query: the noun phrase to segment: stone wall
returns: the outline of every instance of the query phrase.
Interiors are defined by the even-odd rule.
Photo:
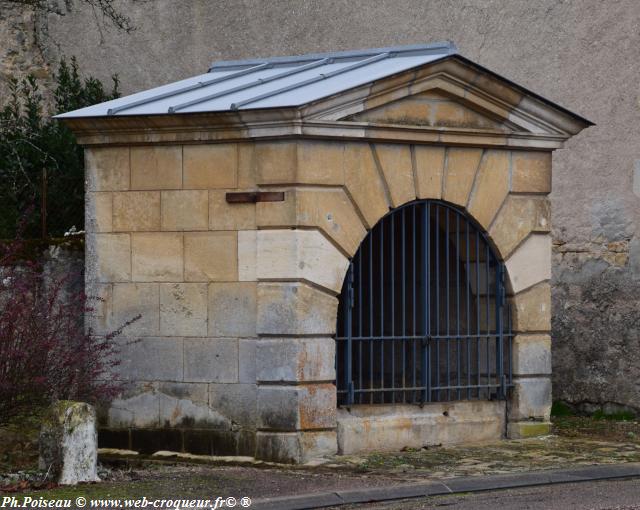
[[[127,446],[138,450],[171,449],[203,453],[253,455],[270,461],[297,462],[336,450],[335,334],[338,296],[348,264],[366,234],[390,209],[417,199],[443,199],[466,208],[490,234],[499,253],[506,261],[516,318],[514,393],[508,410],[509,436],[520,437],[548,429],[550,406],[549,340],[550,318],[550,249],[548,193],[551,173],[549,153],[468,148],[414,146],[398,144],[300,140],[205,144],[87,148],[87,289],[103,298],[102,307],[90,320],[98,336],[139,313],[143,318],[125,331],[120,376],[131,381],[129,391],[113,403],[103,424],[102,446]],[[226,203],[225,194],[230,191],[251,191],[259,188],[285,192],[282,202]],[[500,416],[494,427],[499,437],[504,432],[504,414],[493,412],[486,417]]]
[[[113,72],[120,74],[125,92],[143,89],[202,72],[212,60],[415,43],[446,39],[454,40],[464,55],[589,118],[597,124],[569,142],[566,149],[554,153],[553,192],[551,196],[554,244],[553,297],[554,376],[556,397],[573,403],[599,404],[611,402],[640,409],[640,395],[635,384],[640,368],[638,344],[640,257],[637,229],[640,211],[634,190],[634,170],[640,157],[637,148],[640,114],[637,91],[628,85],[640,82],[640,67],[633,65],[640,38],[635,22],[640,14],[640,4],[632,0],[621,0],[613,6],[594,0],[578,2],[538,1],[464,0],[371,2],[359,0],[245,2],[192,0],[132,0],[120,3],[138,28],[134,33],[125,36],[101,22],[98,30],[93,11],[73,1],[73,11],[50,15],[36,23],[45,55],[44,60],[33,40],[33,17],[0,1],[1,75],[44,69],[60,55],[77,55],[82,69],[107,81]]]

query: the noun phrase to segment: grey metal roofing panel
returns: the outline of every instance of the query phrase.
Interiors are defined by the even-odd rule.
[[[442,43],[341,52],[237,61],[226,61],[214,63],[208,73],[89,107],[58,115],[57,118],[66,118],[161,114],[174,113],[217,112],[224,111],[299,106],[442,58],[457,52],[453,43]]]

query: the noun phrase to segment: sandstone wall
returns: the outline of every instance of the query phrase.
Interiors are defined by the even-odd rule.
[[[640,295],[640,239],[636,230],[640,211],[634,191],[634,171],[639,165],[640,106],[636,84],[640,82],[640,67],[636,65],[640,36],[637,23],[640,4],[632,0],[604,3],[597,0],[572,1],[432,0],[404,0],[371,2],[363,0],[284,1],[129,0],[120,4],[139,29],[129,35],[120,34],[96,18],[92,10],[73,3],[73,10],[37,19],[0,1],[1,76],[28,71],[47,73],[47,64],[62,54],[79,56],[80,68],[105,80],[115,71],[121,76],[125,93],[203,72],[212,60],[415,43],[446,39],[455,40],[462,54],[596,122],[597,126],[584,132],[554,154],[552,218],[555,247],[553,275],[553,323],[554,377],[556,397],[576,403],[618,403],[640,409],[638,327],[640,316],[636,296]],[[34,22],[44,49],[44,58],[32,39]]]

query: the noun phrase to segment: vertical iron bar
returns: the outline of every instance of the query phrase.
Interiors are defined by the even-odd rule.
[[[369,340],[369,359],[370,363],[369,368],[369,389],[373,390],[373,339],[374,334],[373,313],[373,239],[374,228],[371,229],[369,236],[369,283],[368,287],[369,297],[369,336],[371,337]],[[373,392],[369,391],[371,405],[373,402]]]
[[[435,291],[436,302],[435,319],[435,346],[436,350],[435,357],[435,362],[436,368],[435,379],[436,387],[440,388],[440,301],[440,242],[439,237],[440,227],[440,210],[441,206],[437,204],[435,214],[435,255],[435,274],[436,278]],[[435,400],[440,402],[440,391],[438,388],[435,392]]]
[[[395,218],[392,214],[390,217],[390,233],[391,239],[390,246],[391,250],[390,257],[391,298],[391,337],[395,337]],[[392,399],[392,403],[395,403],[395,353],[396,343],[395,338],[392,338],[391,343],[391,377]]]
[[[500,385],[498,398],[503,399],[505,396],[505,387],[504,364],[503,335],[502,312],[504,304],[503,301],[502,281],[503,275],[503,265],[496,259],[496,294],[495,298],[496,308],[496,318],[495,316],[496,326],[497,355],[496,364],[496,373]]]
[[[445,309],[446,313],[446,351],[447,355],[446,366],[446,385],[448,388],[451,384],[450,371],[450,339],[449,337],[451,333],[450,328],[450,263],[449,259],[450,253],[449,254],[450,222],[450,210],[445,208],[446,214],[445,247],[445,255],[446,259],[445,262],[446,284],[446,305]],[[449,401],[451,396],[449,388],[447,391],[447,401]]]
[[[385,220],[383,219],[379,223],[380,233],[379,240],[380,246],[379,248],[380,262],[380,312],[380,380],[381,389],[385,387],[384,352],[384,334],[385,336],[384,327],[384,226]],[[381,403],[386,403],[385,392],[380,392],[381,399]]]
[[[406,330],[406,213],[405,215],[406,208],[402,208],[401,217],[401,252],[402,256],[401,269],[401,288],[402,294],[401,298],[402,316],[402,325],[401,336],[404,337],[407,335]],[[406,388],[406,343],[405,338],[401,338],[402,346],[402,374],[403,396],[403,400],[406,400],[407,394],[404,388]]]
[[[424,340],[422,348],[423,355],[421,373],[421,385],[423,388],[422,403],[427,402],[431,400],[430,391],[430,313],[429,307],[430,301],[429,297],[430,287],[429,283],[430,279],[429,271],[430,255],[430,249],[429,245],[430,237],[430,202],[427,202],[423,207],[423,240],[424,250],[423,259],[424,275],[423,292],[424,314],[423,320],[424,324]]]
[[[481,311],[480,296],[480,274],[479,257],[480,251],[479,247],[480,243],[480,239],[479,230],[476,228],[476,273],[476,348],[477,388],[477,398],[480,399],[481,369],[480,365],[481,361],[480,332],[480,315]]]
[[[346,308],[345,312],[346,318],[346,326],[345,324],[347,338],[346,347],[345,378],[345,388],[347,391],[347,405],[352,405],[353,403],[352,361],[352,303],[353,281],[353,266],[352,262],[349,266],[347,279],[347,298],[345,301]]]
[[[471,332],[471,311],[470,300],[471,286],[470,263],[470,226],[467,221],[465,224],[466,250],[466,327],[467,336],[466,341],[467,355],[466,359],[467,363],[467,399],[471,399],[471,374],[472,370],[471,359],[471,340],[470,336]]]
[[[510,386],[513,382],[512,371],[512,362],[513,358],[512,347],[513,340],[512,323],[512,310],[511,303],[507,303],[508,319],[508,363],[509,379],[508,379]]]
[[[413,352],[412,363],[413,367],[412,374],[412,384],[414,389],[416,386],[417,372],[417,340],[415,337],[417,336],[416,321],[416,242],[416,207],[412,207],[412,250],[413,254],[412,259],[412,318],[413,325],[412,332],[413,338],[412,342],[413,346]],[[414,403],[416,402],[417,398],[416,391],[414,390],[412,395]]]
[[[460,346],[461,348],[460,335],[460,213],[456,211],[456,331],[457,335],[456,344],[456,351],[457,363],[456,367],[457,375],[457,400],[461,400],[461,357]]]
[[[489,266],[489,246],[487,241],[485,239],[485,276],[486,284],[485,282],[486,320],[486,330],[487,334],[486,339],[486,358],[487,380],[487,395],[491,395],[491,390],[490,386],[491,382],[491,376],[490,337],[490,304],[489,299],[490,295]]]
[[[358,389],[363,390],[363,357],[362,359],[363,342],[362,338],[363,334],[363,315],[362,310],[363,306],[362,295],[362,249],[359,249],[357,258],[358,270],[358,328],[360,340],[358,342],[359,361],[358,366]],[[363,394],[360,390],[359,395],[359,403],[362,403]]]

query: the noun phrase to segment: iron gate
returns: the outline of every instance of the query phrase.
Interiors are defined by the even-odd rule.
[[[370,231],[352,260],[341,292],[336,339],[337,345],[336,358],[338,405],[402,403],[418,403],[472,399],[503,399],[512,382],[511,371],[512,334],[510,309],[506,302],[504,288],[504,265],[495,254],[484,233],[462,210],[443,202],[426,200],[408,204],[389,213]]]

